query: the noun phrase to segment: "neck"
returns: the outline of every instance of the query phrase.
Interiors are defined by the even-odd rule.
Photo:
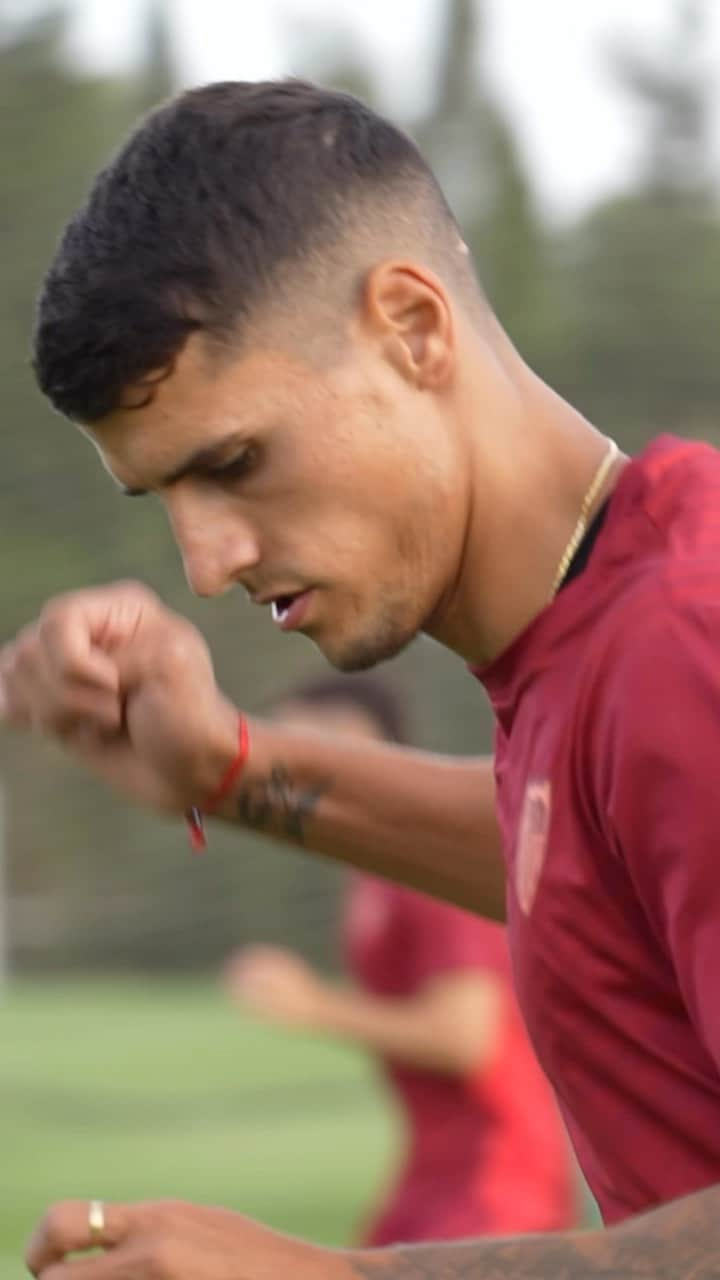
[[[473,475],[471,510],[458,574],[427,628],[430,634],[471,663],[483,664],[496,659],[549,603],[560,561],[577,524],[583,501],[607,451],[608,440],[516,358],[520,369],[513,369],[515,407],[489,439],[481,430],[470,431]],[[627,459],[621,453],[597,493],[588,514],[588,523],[612,490]]]

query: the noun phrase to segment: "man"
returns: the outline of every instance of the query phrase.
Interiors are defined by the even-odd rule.
[[[395,1175],[363,1227],[359,1242],[374,1246],[562,1229],[578,1223],[578,1198],[566,1139],[554,1099],[528,1042],[513,994],[505,932],[500,925],[376,876],[352,875],[343,914],[342,947],[353,984],[331,982],[292,950],[264,945],[244,947],[233,955],[223,970],[228,993],[243,1009],[280,1024],[338,1038],[360,1047],[376,1060],[403,1121],[403,1147]],[[348,678],[330,675],[290,690],[273,706],[273,720],[303,730],[324,730],[362,741],[409,741],[401,701],[391,686],[369,674]]]
[[[59,409],[84,427],[119,486],[162,497],[194,591],[211,596],[241,582],[284,630],[303,630],[338,668],[357,669],[391,657],[422,629],[476,667],[497,711],[497,806],[507,860],[507,896],[491,761],[450,761],[377,744],[348,744],[255,721],[238,736],[237,711],[216,687],[208,651],[196,631],[142,587],[125,583],[58,598],[1,656],[5,717],[58,737],[97,773],[141,802],[178,814],[204,807],[492,916],[507,906],[517,992],[541,1062],[556,1088],[582,1166],[611,1229],[604,1233],[337,1254],[285,1239],[232,1213],[191,1206],[64,1204],[52,1210],[29,1248],[29,1265],[44,1278],[171,1275],[182,1280],[381,1277],[710,1277],[720,1270],[720,1024],[715,1016],[720,907],[715,851],[720,802],[715,776],[718,694],[718,455],[706,448],[663,439],[630,463],[526,367],[488,308],[455,225],[429,171],[407,138],[352,99],[295,83],[213,86],[184,96],[152,116],[102,175],[62,241],[40,304],[34,360],[40,384]],[[106,1257],[70,1263],[68,1253],[100,1243]],[[688,1200],[643,1215],[644,1210],[689,1193]]]

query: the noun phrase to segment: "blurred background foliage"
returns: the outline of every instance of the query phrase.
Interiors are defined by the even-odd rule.
[[[570,222],[550,223],[542,214],[509,118],[487,85],[478,56],[484,37],[483,4],[459,0],[443,5],[432,110],[404,122],[433,163],[465,230],[491,301],[531,365],[631,453],[660,430],[717,439],[720,367],[717,355],[720,288],[720,213],[710,157],[708,89],[703,57],[703,3],[679,0],[666,56],[623,44],[608,50],[607,73],[623,84],[639,159],[633,185]],[[2,152],[0,339],[2,426],[0,441],[0,576],[3,584],[0,640],[11,637],[51,593],[120,576],[140,576],[201,625],[213,648],[222,685],[252,712],[295,680],[323,670],[323,662],[305,640],[280,637],[264,615],[235,598],[198,605],[187,592],[162,514],[151,502],[126,508],[79,433],[51,413],[34,387],[27,359],[34,297],[59,232],[97,170],[143,110],[172,92],[175,78],[165,3],[148,0],[144,62],[130,76],[92,76],[73,67],[65,52],[62,5],[25,19],[0,15],[0,145]],[[4,734],[0,742],[0,772],[5,794],[5,950],[15,972],[97,969],[208,970],[234,943],[252,938],[283,939],[325,964],[334,962],[334,915],[343,878],[338,870],[251,838],[213,829],[207,858],[190,859],[181,826],[134,811],[75,770],[55,749],[23,737]],[[422,639],[386,671],[412,703],[416,741],[432,748],[463,752],[489,749],[491,725],[483,697],[457,661]],[[309,34],[289,26],[302,72],[373,99],[373,76],[342,43],[317,50]]]

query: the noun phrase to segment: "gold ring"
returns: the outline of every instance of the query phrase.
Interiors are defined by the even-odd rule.
[[[88,1220],[88,1224],[90,1240],[92,1244],[98,1245],[102,1244],[105,1231],[105,1216],[103,1202],[99,1200],[93,1200],[89,1202]]]

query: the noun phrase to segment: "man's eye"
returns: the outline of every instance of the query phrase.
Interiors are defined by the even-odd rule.
[[[249,447],[240,454],[217,468],[213,468],[210,474],[215,479],[230,482],[244,477],[253,469],[257,462],[258,451],[253,447]]]

